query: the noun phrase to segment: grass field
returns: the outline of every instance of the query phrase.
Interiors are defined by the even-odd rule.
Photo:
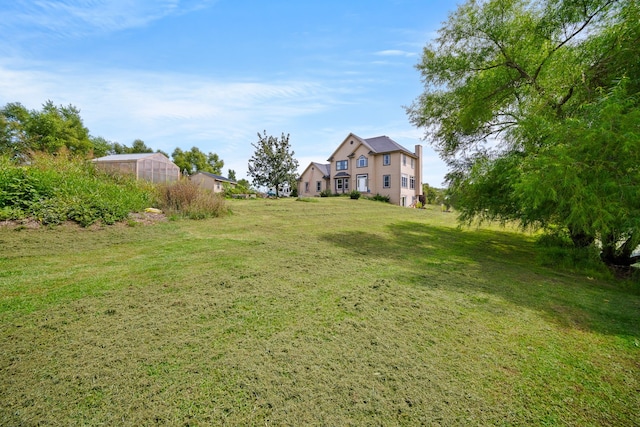
[[[499,229],[456,229],[454,215],[434,209],[412,210],[364,200],[324,198],[305,203],[291,199],[230,201],[231,216],[216,219],[88,229],[66,226],[49,229],[0,229],[0,425],[335,425],[529,425],[632,426],[640,423],[640,296],[637,285],[542,266],[532,237]]]

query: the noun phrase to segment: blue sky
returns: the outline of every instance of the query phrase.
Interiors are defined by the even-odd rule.
[[[324,162],[350,131],[364,138],[386,135],[413,151],[414,144],[425,144],[423,182],[442,187],[446,166],[422,139],[423,131],[411,126],[404,109],[424,90],[416,66],[423,47],[436,36],[436,31],[456,6],[455,1],[399,0],[325,0],[321,1],[269,0],[1,0],[0,21],[0,105],[18,101],[30,109],[38,109],[49,99],[57,105],[73,104],[81,110],[81,116],[92,135],[129,145],[140,138],[150,147],[170,153],[177,147],[187,150],[195,146],[206,152],[216,152],[225,162],[224,173],[233,168],[239,178],[247,177],[247,164],[260,131],[276,136],[287,132],[301,170],[311,161]]]

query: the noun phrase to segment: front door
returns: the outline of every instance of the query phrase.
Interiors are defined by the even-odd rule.
[[[366,192],[368,191],[367,184],[367,175],[358,175],[357,178],[357,191],[360,192]]]

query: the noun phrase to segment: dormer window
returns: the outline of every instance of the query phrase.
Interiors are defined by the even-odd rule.
[[[358,158],[357,163],[357,167],[361,168],[363,167],[367,167],[368,165],[368,159],[363,155],[362,155]]]

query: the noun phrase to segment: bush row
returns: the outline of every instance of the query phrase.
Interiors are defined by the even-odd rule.
[[[320,197],[334,197],[347,196],[353,199],[357,199],[361,197],[362,193],[358,192],[357,190],[353,190],[348,193],[333,193],[330,189],[326,189],[320,192]],[[371,196],[364,197],[369,200],[379,201],[389,203],[390,201],[390,197],[381,195],[378,192],[378,194]]]
[[[87,226],[99,221],[105,224],[111,224],[124,219],[133,211],[138,211],[150,206],[153,198],[152,188],[147,184],[134,181],[125,177],[111,177],[97,171],[90,162],[70,159],[65,156],[34,155],[28,165],[19,165],[5,157],[0,158],[0,220],[20,220],[28,217],[33,218],[46,225],[56,225],[68,220]]]

